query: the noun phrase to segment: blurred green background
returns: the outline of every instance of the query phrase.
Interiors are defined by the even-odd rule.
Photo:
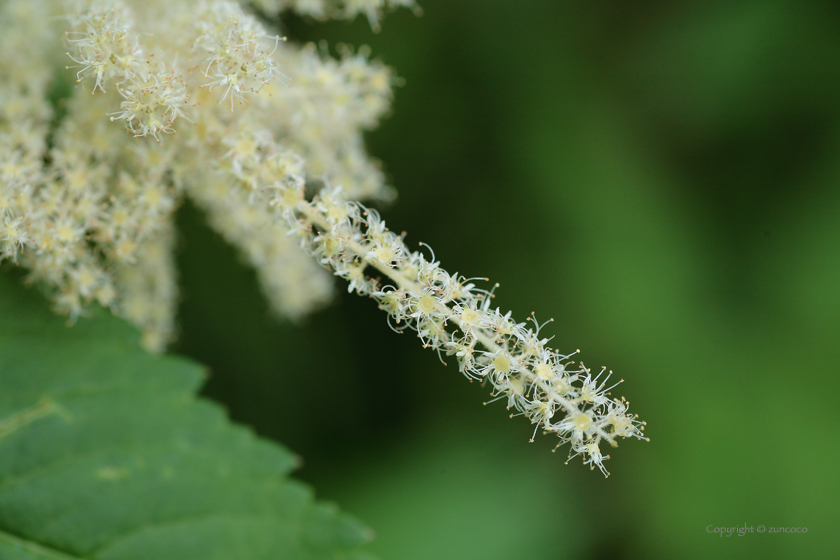
[[[557,318],[551,329],[559,350],[582,349],[585,363],[607,365],[628,380],[621,389],[648,425],[649,444],[627,441],[611,455],[609,479],[551,452],[551,437],[530,445],[528,422],[508,419],[501,403],[483,408],[487,390],[465,381],[454,365],[444,367],[411,336],[395,336],[373,303],[338,290],[335,304],[296,326],[273,320],[251,273],[189,205],[180,211],[182,296],[178,351],[207,363],[213,372],[205,394],[228,405],[233,417],[300,452],[306,463],[299,476],[372,526],[379,536],[372,549],[384,559],[830,558],[839,552],[837,400],[840,384],[840,3],[782,1],[698,1],[421,0],[426,15],[418,19],[405,10],[387,17],[378,36],[364,22],[320,24],[292,20],[285,31],[295,40],[366,43],[407,81],[397,92],[393,116],[368,137],[371,152],[382,160],[401,198],[382,213],[393,229],[430,244],[447,269],[500,281],[498,303],[522,319],[531,311]],[[757,534],[719,538],[705,528],[745,525],[808,527],[808,534]]]

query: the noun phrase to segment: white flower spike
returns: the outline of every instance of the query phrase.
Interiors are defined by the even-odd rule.
[[[289,9],[315,18],[366,16],[375,28],[386,9],[417,6],[412,0],[253,0],[242,5],[230,0],[202,0],[194,4],[159,0],[7,0],[0,5],[0,52],[28,54],[8,57],[0,68],[0,258],[20,263],[49,294],[58,310],[73,319],[97,302],[139,326],[146,348],[159,352],[172,339],[177,288],[173,258],[175,208],[187,196],[206,211],[211,224],[256,268],[264,290],[277,313],[293,320],[324,304],[331,295],[330,272],[349,281],[348,290],[374,298],[396,332],[415,332],[424,347],[434,349],[442,361],[453,355],[466,378],[489,386],[494,401],[503,401],[512,416],[526,416],[538,430],[553,434],[586,464],[606,474],[602,444],[617,445],[618,438],[643,438],[644,423],[629,413],[626,400],[612,397],[607,369],[595,372],[550,347],[534,314],[522,323],[493,305],[494,290],[480,287],[486,281],[443,270],[430,248],[411,252],[402,236],[390,231],[377,212],[356,201],[393,198],[377,162],[365,154],[363,136],[389,108],[396,79],[390,68],[369,59],[369,50],[339,46],[339,59],[330,58],[323,47],[288,45],[254,14],[275,16]],[[69,81],[80,85],[57,116],[48,97],[56,68],[68,65]],[[64,23],[61,32],[46,22]],[[58,62],[65,52],[72,64]]]

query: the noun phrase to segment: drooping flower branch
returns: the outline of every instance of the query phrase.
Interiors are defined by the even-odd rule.
[[[387,314],[396,330],[409,328],[415,331],[425,347],[457,357],[460,371],[470,379],[489,383],[497,399],[506,399],[508,409],[525,416],[535,425],[534,433],[541,429],[556,435],[560,440],[557,447],[570,442],[574,456],[583,455],[584,462],[609,475],[602,461],[610,457],[601,453],[602,442],[617,448],[617,438],[635,437],[643,440],[644,423],[628,412],[629,401],[611,398],[609,391],[624,380],[608,386],[612,373],[603,368],[595,376],[581,361],[577,367],[570,359],[575,353],[563,355],[548,346],[549,339],[540,337],[541,326],[533,313],[529,319],[534,327],[516,321],[493,306],[493,291],[478,288],[470,278],[446,272],[434,258],[428,259],[422,251],[409,251],[402,238],[387,229],[377,213],[357,203],[342,201],[339,192],[324,189],[313,201],[283,207],[283,196],[278,203],[293,226],[298,218],[309,232],[302,239],[309,251],[337,275],[350,281],[350,289],[372,297]],[[385,277],[385,283],[364,274],[369,266]]]
[[[486,281],[447,272],[430,253],[409,250],[402,236],[391,233],[377,212],[356,201],[392,197],[376,161],[366,156],[362,136],[389,109],[395,77],[391,69],[370,60],[368,50],[343,47],[336,61],[323,48],[291,46],[232,0],[173,3],[166,0],[110,1],[8,0],[0,9],[0,49],[20,48],[37,25],[41,40],[26,60],[16,59],[0,69],[0,246],[0,257],[22,263],[53,297],[58,310],[74,317],[96,300],[141,327],[147,348],[160,351],[172,337],[177,293],[172,255],[174,210],[186,196],[205,209],[211,224],[256,268],[265,292],[280,315],[295,319],[327,301],[332,287],[324,268],[349,281],[349,290],[374,298],[396,331],[412,331],[442,358],[454,356],[464,376],[491,386],[494,400],[504,400],[513,414],[527,417],[539,429],[554,434],[587,464],[606,474],[602,446],[627,437],[643,438],[643,423],[629,413],[627,400],[611,397],[611,372],[593,370],[550,348],[534,315],[520,323],[494,305],[494,290],[482,287]],[[320,16],[366,14],[375,25],[384,8],[415,4],[412,0],[295,1],[255,1],[266,14],[289,9]],[[51,41],[45,21],[65,22],[70,75],[79,84],[61,119],[54,119],[48,94],[58,40]]]
[[[528,322],[519,323],[493,305],[493,291],[478,287],[475,283],[488,280],[447,273],[433,257],[429,258],[421,251],[410,251],[402,236],[391,232],[376,211],[344,198],[340,188],[324,188],[311,200],[304,199],[304,177],[290,164],[272,183],[240,185],[252,203],[273,207],[275,219],[286,223],[291,236],[322,265],[350,283],[347,290],[372,297],[387,314],[393,330],[401,331],[414,330],[424,346],[436,350],[440,356],[456,356],[460,371],[470,379],[490,384],[496,399],[505,399],[514,416],[523,414],[535,425],[534,433],[541,429],[559,437],[558,447],[569,442],[574,455],[583,455],[585,463],[607,475],[601,445],[618,446],[617,438],[633,437],[644,440],[644,423],[629,413],[629,401],[611,397],[610,391],[622,381],[609,385],[612,373],[603,368],[594,374],[591,369],[570,359],[576,353],[562,354],[548,346],[549,339],[540,336],[541,327],[533,313]],[[267,143],[258,156],[233,153],[234,168],[248,170],[251,177],[265,163],[289,158],[279,146]]]

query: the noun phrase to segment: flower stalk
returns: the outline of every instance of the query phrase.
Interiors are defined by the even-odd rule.
[[[588,465],[607,475],[601,448],[628,437],[643,439],[644,423],[629,413],[629,402],[610,395],[612,371],[591,369],[550,347],[534,314],[522,323],[493,305],[495,287],[481,288],[489,280],[448,273],[433,256],[409,249],[403,237],[390,231],[377,212],[358,201],[394,198],[377,161],[366,154],[363,137],[389,109],[396,78],[392,70],[369,58],[369,49],[340,46],[334,59],[324,47],[289,45],[256,14],[276,15],[289,10],[313,17],[367,17],[375,27],[385,9],[416,6],[413,0],[255,0],[241,4],[230,0],[204,0],[191,4],[154,0],[8,0],[0,5],[0,52],[17,53],[0,70],[0,257],[23,265],[51,297],[57,310],[74,319],[97,302],[140,327],[146,348],[160,352],[174,336],[177,295],[174,260],[174,211],[188,197],[206,211],[209,221],[256,269],[266,295],[279,315],[294,320],[327,302],[332,290],[327,270],[348,281],[348,290],[374,298],[396,332],[412,331],[443,360],[453,357],[466,378],[490,386],[493,400],[504,400],[512,416],[526,416],[538,430],[554,434]],[[66,101],[66,113],[56,118],[49,97],[51,79],[61,66],[78,88]],[[66,57],[59,67],[52,56],[64,52]],[[61,34],[46,22],[64,24]]]
[[[497,399],[508,398],[508,408],[517,411],[510,416],[525,415],[539,429],[555,434],[560,440],[556,447],[571,443],[570,458],[582,454],[585,463],[609,476],[603,462],[610,457],[601,453],[602,442],[617,448],[617,438],[633,437],[648,440],[643,434],[645,423],[629,413],[629,401],[610,398],[609,391],[623,381],[607,386],[612,373],[603,368],[595,376],[581,361],[578,366],[569,360],[573,354],[563,355],[547,346],[548,339],[540,338],[541,327],[533,314],[529,319],[536,328],[517,322],[490,306],[494,293],[476,288],[468,279],[457,274],[451,275],[419,251],[410,253],[402,238],[390,232],[376,213],[357,203],[341,202],[340,191],[323,191],[313,202],[302,200],[283,213],[298,232],[300,227],[293,220],[302,220],[308,233],[302,240],[312,254],[340,277],[356,280],[353,287],[359,294],[373,297],[397,324],[413,328],[426,346],[448,355],[457,355],[461,371],[470,379],[490,384]],[[394,285],[384,284],[371,277],[359,280],[367,266],[375,269]]]

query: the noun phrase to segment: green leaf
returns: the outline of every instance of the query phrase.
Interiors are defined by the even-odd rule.
[[[311,490],[287,476],[299,460],[279,445],[258,439],[248,430],[231,424],[219,406],[195,396],[205,374],[199,365],[178,357],[149,355],[139,348],[137,332],[103,310],[69,328],[63,319],[54,315],[40,296],[5,275],[0,277],[0,560],[71,559],[79,558],[108,560],[359,559],[368,557],[357,548],[371,538],[371,531],[331,506],[314,502]]]

